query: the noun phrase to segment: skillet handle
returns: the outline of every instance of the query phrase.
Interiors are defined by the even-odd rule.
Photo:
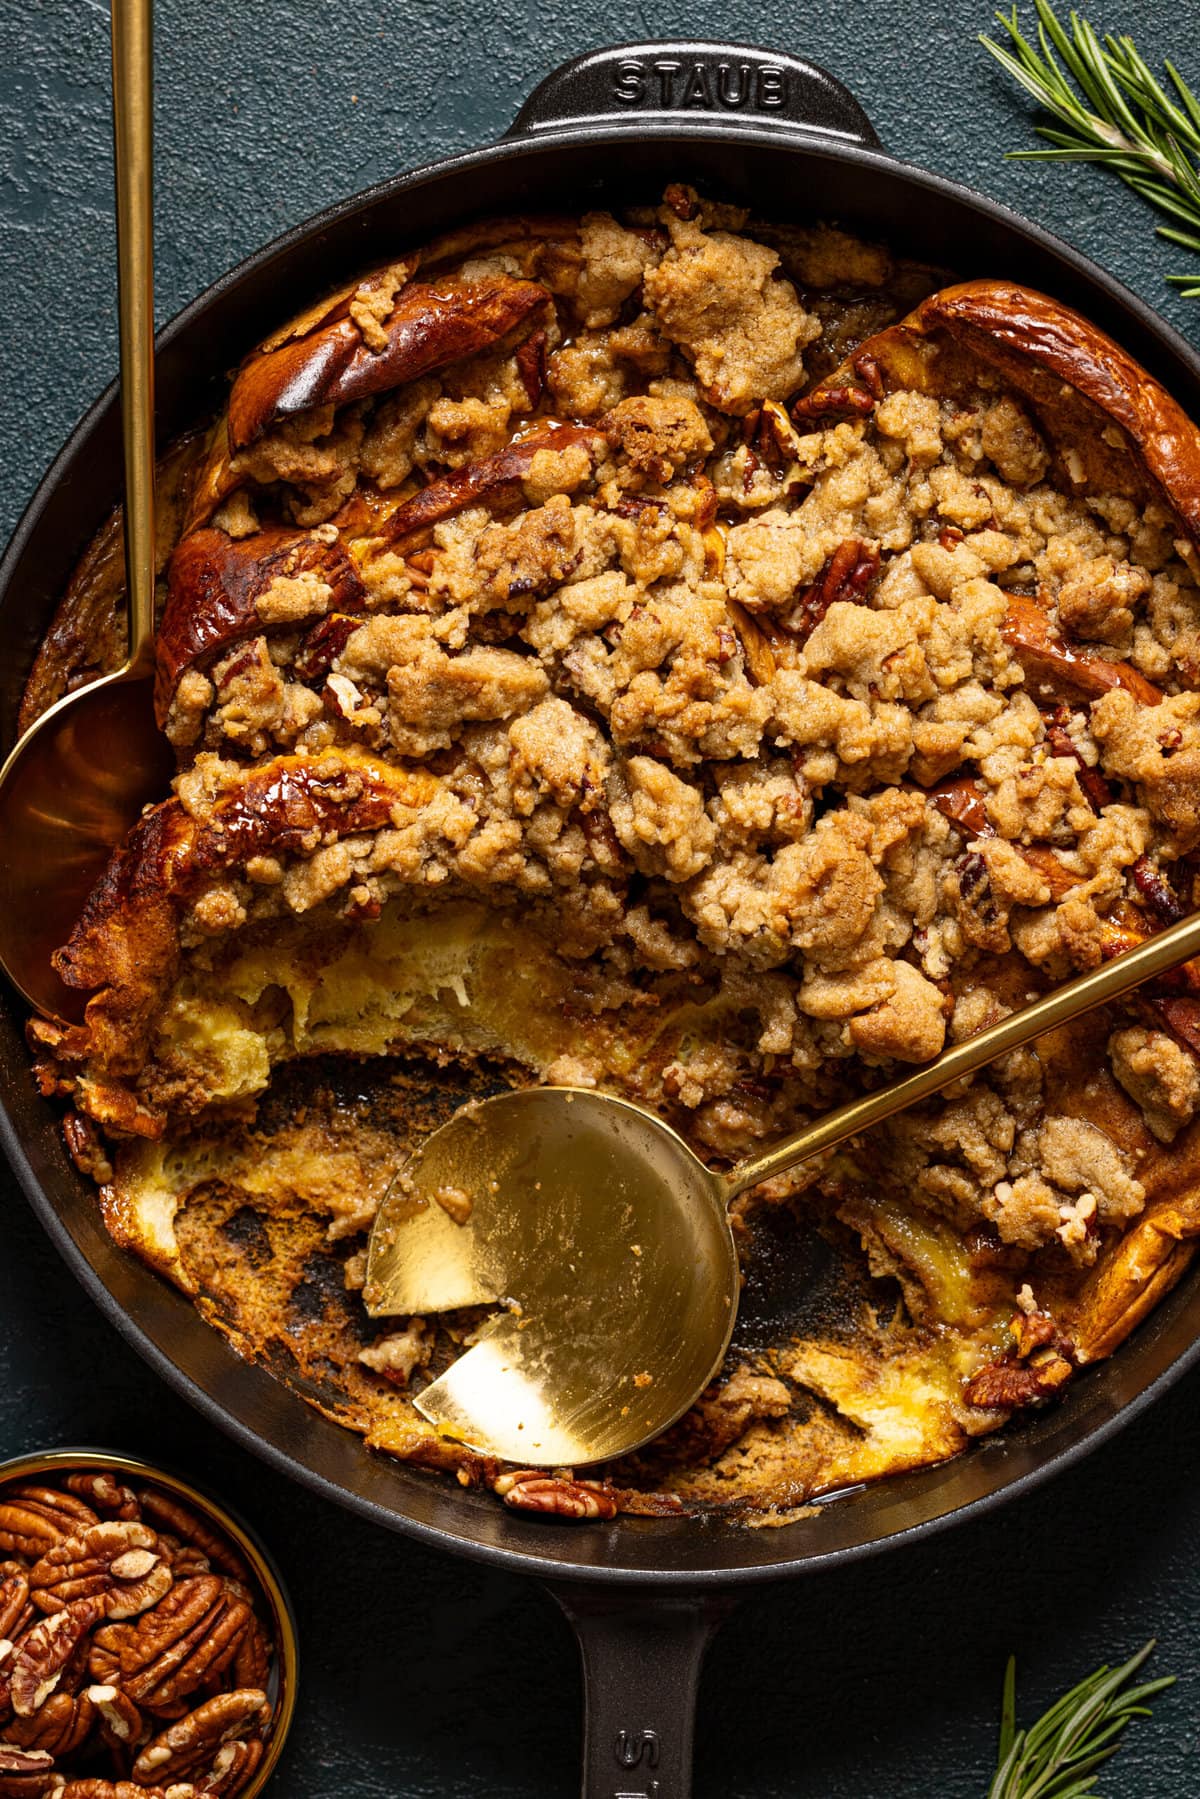
[[[878,148],[880,141],[861,105],[842,84],[821,67],[801,58],[742,45],[669,40],[622,45],[586,54],[558,66],[528,97],[507,135],[511,138],[590,126],[607,129],[626,119],[686,124],[689,132],[698,124],[827,137]]]
[[[681,1597],[659,1594],[618,1593],[554,1584],[549,1589],[575,1629],[583,1662],[585,1713],[582,1799],[690,1799],[694,1721],[700,1669],[709,1641],[736,1601],[725,1596]]]

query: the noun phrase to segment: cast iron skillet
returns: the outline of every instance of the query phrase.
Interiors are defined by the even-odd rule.
[[[325,1497],[429,1544],[546,1580],[579,1630],[587,1688],[585,1793],[596,1799],[632,1794],[681,1799],[688,1789],[695,1685],[706,1640],[734,1595],[754,1583],[851,1561],[978,1513],[1070,1464],[1149,1403],[1200,1356],[1197,1282],[1186,1279],[1115,1358],[1084,1375],[1059,1405],[946,1465],[887,1481],[780,1529],[752,1532],[724,1522],[629,1519],[572,1527],[505,1511],[493,1498],[365,1453],[359,1441],[233,1353],[182,1296],[111,1245],[89,1188],[67,1161],[54,1110],[34,1092],[17,1003],[0,1004],[0,1137],[38,1217],[99,1308],[170,1384],[247,1448]],[[241,265],[185,310],[159,337],[159,429],[164,443],[217,406],[229,369],[298,303],[410,244],[476,215],[653,200],[668,179],[684,179],[774,217],[828,216],[969,276],[1011,276],[1078,306],[1153,371],[1193,415],[1200,415],[1200,359],[1142,303],[1069,247],[991,201],[888,155],[857,102],[825,72],[803,61],[738,46],[674,42],[619,46],[566,63],[535,90],[502,142],[391,180],[310,220]],[[39,488],[0,567],[0,629],[7,649],[0,678],[0,728],[11,743],[20,692],[35,649],[79,552],[118,497],[119,425],[113,388],[80,423]]]

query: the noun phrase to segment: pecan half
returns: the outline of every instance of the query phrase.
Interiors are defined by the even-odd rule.
[[[0,1505],[0,1552],[14,1554],[36,1560],[63,1537],[71,1534],[85,1524],[100,1522],[95,1513],[71,1496],[36,1487],[8,1488]],[[73,1508],[77,1504],[82,1506],[83,1518]]]
[[[10,1696],[13,1709],[19,1717],[32,1716],[46,1701],[57,1686],[70,1659],[86,1635],[104,1614],[102,1601],[85,1597],[43,1618],[31,1628],[16,1647],[10,1677]]]
[[[29,1581],[24,1569],[14,1567],[0,1578],[0,1641],[12,1641],[25,1627],[32,1618],[32,1610],[29,1603]]]
[[[500,1477],[494,1488],[510,1508],[580,1520],[609,1519],[617,1514],[616,1496],[598,1484],[530,1471]]]
[[[101,1735],[110,1746],[122,1750],[132,1750],[142,1742],[148,1733],[146,1725],[138,1708],[128,1696],[115,1686],[107,1684],[97,1684],[88,1688],[86,1695],[92,1705],[99,1720]]]
[[[209,1699],[153,1739],[139,1754],[132,1768],[133,1779],[145,1785],[153,1781],[168,1783],[194,1773],[203,1766],[213,1762],[220,1747],[250,1727],[260,1726],[265,1722],[268,1706],[266,1695],[261,1689],[238,1689]]]
[[[55,1692],[31,1717],[15,1717],[3,1729],[5,1741],[23,1748],[44,1751],[57,1758],[72,1755],[88,1737],[95,1721],[95,1709],[87,1695]]]
[[[5,1490],[5,1500],[36,1508],[55,1521],[64,1535],[99,1522],[98,1516],[86,1502],[72,1494],[34,1483],[22,1483]]]
[[[875,409],[876,397],[867,384],[857,385],[847,380],[830,380],[821,382],[808,394],[797,400],[791,407],[792,417],[799,423],[810,423],[824,418],[843,417],[866,417]],[[879,367],[872,357],[876,373]]]
[[[24,1749],[0,1742],[0,1796],[4,1799],[38,1799],[48,1791],[54,1768],[53,1756],[43,1751]]]
[[[68,1475],[64,1484],[69,1491],[104,1518],[115,1518],[125,1522],[138,1520],[142,1513],[136,1494],[132,1489],[119,1483],[112,1474],[104,1471],[84,1471]]]
[[[176,1579],[181,1580],[212,1572],[210,1560],[196,1544],[182,1543],[170,1533],[160,1533],[159,1542],[163,1557],[170,1567]]]
[[[213,1567],[248,1585],[253,1585],[253,1575],[245,1560],[232,1542],[216,1533],[204,1520],[182,1501],[170,1495],[146,1488],[140,1495],[144,1516],[157,1526],[168,1531],[183,1544],[193,1546],[206,1556]]]
[[[195,1788],[190,1784],[174,1786],[169,1791],[162,1787],[152,1787],[123,1780],[113,1782],[100,1778],[85,1778],[71,1781],[53,1792],[50,1799],[195,1799]]]
[[[205,1799],[216,1799],[220,1796],[238,1794],[249,1784],[259,1765],[265,1752],[265,1745],[260,1737],[247,1740],[236,1740],[225,1743],[218,1751],[212,1767],[197,1786],[197,1796],[203,1795]]]
[[[105,1615],[114,1620],[132,1617],[158,1603],[174,1584],[171,1569],[160,1555],[157,1533],[143,1522],[109,1520],[59,1542],[34,1565],[29,1577],[32,1599],[41,1610],[54,1613],[75,1600],[96,1596],[102,1600]]]
[[[155,1713],[170,1713],[179,1703],[226,1669],[237,1652],[250,1620],[250,1608],[240,1599],[230,1599],[219,1576],[210,1575],[179,1582],[158,1606],[135,1622],[105,1626],[95,1633],[89,1665],[92,1678],[99,1683],[116,1684],[140,1707]]]
[[[251,1613],[248,1619],[247,1626],[231,1665],[233,1684],[238,1688],[266,1687],[271,1667],[272,1647],[269,1637],[258,1619]]]

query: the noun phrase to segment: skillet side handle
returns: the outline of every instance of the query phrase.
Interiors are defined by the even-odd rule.
[[[861,105],[846,88],[823,68],[802,58],[737,44],[669,40],[622,45],[586,54],[558,66],[529,96],[506,136],[512,138],[593,126],[606,129],[623,120],[666,122],[693,131],[697,125],[747,127],[772,133],[835,139],[877,149],[881,142]]]
[[[670,1595],[605,1592],[556,1584],[549,1589],[574,1627],[582,1655],[585,1703],[582,1799],[690,1799],[694,1724],[700,1670],[709,1641],[735,1602],[727,1597],[675,1597]]]

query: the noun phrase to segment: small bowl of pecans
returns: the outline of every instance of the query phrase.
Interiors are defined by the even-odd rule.
[[[294,1617],[280,1579],[264,1549],[224,1507],[171,1474],[131,1458],[99,1451],[67,1449],[0,1462],[0,1799],[251,1799],[261,1791],[278,1761],[294,1713],[298,1665]]]

